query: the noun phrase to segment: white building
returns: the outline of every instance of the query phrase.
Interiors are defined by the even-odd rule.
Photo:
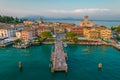
[[[11,37],[15,37],[16,33],[16,31],[22,30],[24,28],[22,27],[17,27],[13,25],[7,25],[3,24],[5,25],[0,25],[0,38]]]

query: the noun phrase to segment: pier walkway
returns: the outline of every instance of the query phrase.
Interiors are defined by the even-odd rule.
[[[60,38],[59,34],[56,38],[55,46],[54,51],[51,56],[52,65],[51,68],[51,72],[59,71],[63,71],[67,72],[68,67],[66,62],[67,56],[68,55],[64,52],[63,47],[63,45],[60,39]]]

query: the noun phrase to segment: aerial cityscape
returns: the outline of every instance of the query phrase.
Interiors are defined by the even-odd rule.
[[[119,7],[120,0],[102,0],[98,1],[94,0],[89,1],[87,0],[59,0],[60,1],[52,0],[11,0],[11,2],[8,0],[1,0],[0,3],[0,64],[1,62],[0,71],[0,80],[58,80],[120,80],[120,49],[120,13]]]

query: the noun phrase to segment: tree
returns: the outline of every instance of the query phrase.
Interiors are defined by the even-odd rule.
[[[75,38],[77,35],[77,34],[72,32],[68,32],[65,37],[71,39]]]
[[[40,35],[41,37],[45,39],[46,38],[51,38],[52,36],[53,35],[49,32],[45,31],[46,32],[42,32]]]
[[[78,38],[76,37],[74,37],[73,40],[74,43],[77,43],[78,42]]]
[[[23,41],[21,39],[17,39],[16,41],[15,39],[15,44],[21,43]]]
[[[21,20],[23,19],[16,18],[18,17],[14,18],[11,16],[1,16],[0,14],[0,22],[3,23],[14,23],[15,24],[24,22]]]
[[[113,31],[120,32],[120,26],[116,26],[118,27],[111,27],[112,32]]]
[[[117,32],[120,32],[120,27],[119,25],[116,29]]]
[[[82,34],[77,34],[78,37],[84,37],[84,35]]]

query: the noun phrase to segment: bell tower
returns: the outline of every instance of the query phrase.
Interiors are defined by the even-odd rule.
[[[40,24],[44,23],[43,22],[42,18],[39,18],[38,23]]]

